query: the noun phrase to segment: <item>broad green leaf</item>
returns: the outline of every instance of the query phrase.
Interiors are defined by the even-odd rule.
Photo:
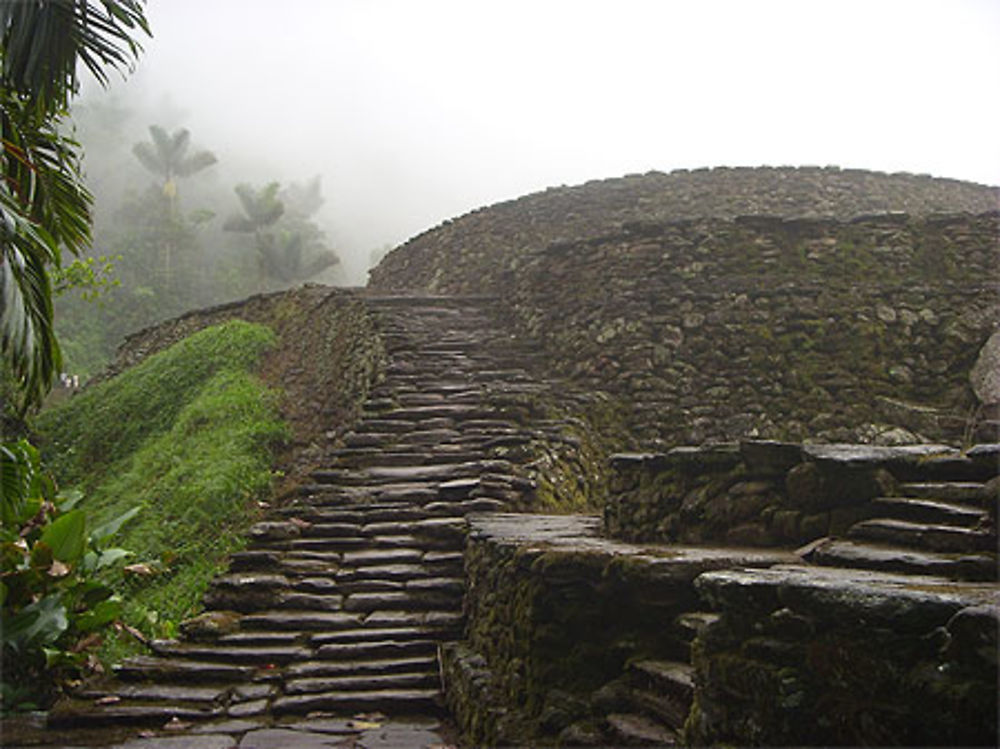
[[[114,596],[103,601],[77,617],[74,623],[81,632],[89,632],[98,629],[115,620],[121,615],[122,607],[122,600]]]
[[[52,549],[54,558],[64,562],[74,562],[80,559],[85,551],[86,543],[86,516],[82,510],[73,510],[53,521],[45,530],[40,541],[48,544]]]
[[[130,557],[133,553],[121,548],[111,548],[103,550],[98,554],[95,569],[99,570],[111,566],[117,562]]]
[[[67,512],[73,509],[84,497],[84,493],[77,489],[68,489],[60,492],[56,499],[56,503],[61,511]]]
[[[26,645],[36,642],[43,646],[54,643],[66,630],[69,624],[66,610],[59,594],[51,594],[28,606],[4,624],[2,636],[3,642],[19,651]]]
[[[142,507],[134,507],[121,515],[95,528],[91,533],[91,541],[97,545],[113,536],[128,521],[137,515],[140,511]]]

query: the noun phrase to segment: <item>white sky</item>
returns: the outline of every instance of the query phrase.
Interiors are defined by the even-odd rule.
[[[302,180],[321,173],[333,232],[348,250],[362,254],[384,243],[392,244],[470,209],[552,186],[657,169],[722,165],[827,165],[925,173],[1000,185],[1000,0],[530,0],[149,0],[148,14],[153,30],[137,75],[114,90],[172,102],[197,142],[227,159],[260,165],[260,179]]]

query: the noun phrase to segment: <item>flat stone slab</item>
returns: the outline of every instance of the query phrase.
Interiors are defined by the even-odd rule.
[[[272,611],[248,615],[243,618],[242,625],[245,629],[269,629],[299,631],[328,630],[341,628],[345,629],[360,626],[362,618],[359,614],[343,612],[289,611]]]
[[[838,539],[824,539],[809,546],[802,557],[814,564],[880,570],[892,572],[986,581],[996,579],[998,571],[996,557],[985,553],[975,554],[952,554],[903,548],[895,546],[868,544]]]
[[[144,738],[138,738],[116,745],[116,749],[233,749],[236,745],[232,737],[225,735],[209,735],[179,736]]]
[[[772,611],[784,607],[802,611],[820,611],[826,619],[874,626],[891,623],[896,630],[924,632],[945,624],[958,611],[967,607],[1000,602],[1000,591],[995,584],[956,581],[938,577],[900,574],[853,569],[783,565],[766,569],[722,570],[703,573],[694,583],[708,605],[723,611]]]
[[[411,672],[421,670],[437,668],[436,654],[432,655],[412,656],[352,661],[311,661],[295,664],[286,670],[288,677],[311,678],[324,676],[371,675]]]
[[[732,567],[760,567],[798,562],[800,558],[790,551],[754,548],[711,547],[646,544],[637,545],[600,537],[601,520],[595,517],[581,516],[535,515],[512,513],[469,515],[470,541],[516,546],[522,549],[539,553],[564,552],[571,563],[582,555],[590,555],[596,562],[600,559],[628,558],[634,570],[650,577],[675,582],[694,579],[697,575],[708,570]]]
[[[274,700],[272,710],[276,713],[306,713],[318,710],[328,711],[347,710],[379,710],[384,711],[424,709],[432,710],[436,708],[440,693],[437,689],[416,689],[412,690],[386,690],[347,692],[337,691],[306,695],[288,696]]]
[[[915,464],[930,457],[943,456],[960,456],[960,451],[948,445],[926,444],[893,447],[884,446],[832,443],[834,444],[807,444],[802,447],[803,454],[814,461],[821,463],[827,462],[842,464],[853,467],[870,467],[895,463]]]
[[[278,728],[270,728],[252,731],[244,735],[237,746],[241,749],[330,749],[330,747],[344,747],[343,736],[333,734]],[[226,749],[233,749],[234,744],[230,743]]]

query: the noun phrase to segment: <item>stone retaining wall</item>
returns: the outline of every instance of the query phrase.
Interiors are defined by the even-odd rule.
[[[707,572],[695,583],[705,602],[722,616],[702,631],[694,646],[695,702],[687,723],[686,738],[691,745],[784,746],[995,746],[997,735],[997,635],[1000,619],[996,586],[850,570],[785,567],[762,570]]]
[[[619,233],[582,241],[555,244],[525,260],[505,281],[511,290],[514,326],[544,343],[556,370],[591,387],[606,389],[629,403],[631,432],[646,445],[754,438],[905,443],[925,438],[958,442],[968,431],[977,402],[968,380],[978,352],[1000,321],[994,273],[1000,259],[998,213],[915,219],[901,214],[844,221],[761,217],[625,225]]]
[[[602,716],[601,688],[621,675],[627,662],[637,658],[688,658],[685,636],[673,623],[677,616],[699,606],[692,580],[706,570],[770,565],[793,558],[784,552],[635,547],[596,537],[601,522],[593,517],[502,514],[470,516],[470,534],[465,554],[467,640],[444,649],[443,666],[448,706],[469,740],[476,745],[532,743],[536,739],[551,741],[573,724],[585,724]]]
[[[698,544],[717,543],[736,545],[794,547],[828,535],[842,535],[851,524],[875,514],[868,501],[879,496],[893,496],[896,484],[919,475],[932,475],[936,464],[942,474],[963,475],[972,480],[981,480],[995,471],[995,453],[973,451],[971,456],[944,445],[924,445],[908,447],[867,447],[852,445],[804,445],[761,441],[736,444],[676,448],[665,453],[621,454],[612,457],[612,475],[604,512],[605,530],[612,537],[630,541]]]

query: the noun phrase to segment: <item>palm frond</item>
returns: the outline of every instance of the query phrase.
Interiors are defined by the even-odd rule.
[[[216,163],[217,159],[215,155],[208,151],[200,151],[179,162],[176,166],[176,175],[184,177],[189,176],[202,170]]]
[[[66,108],[71,97],[78,89],[77,62],[82,61],[102,86],[108,83],[108,69],[114,69],[124,74],[132,69],[141,47],[133,35],[138,29],[150,35],[141,0],[46,0],[42,2],[0,2],[0,38],[4,50],[2,72],[4,88],[34,97],[48,114]]]

